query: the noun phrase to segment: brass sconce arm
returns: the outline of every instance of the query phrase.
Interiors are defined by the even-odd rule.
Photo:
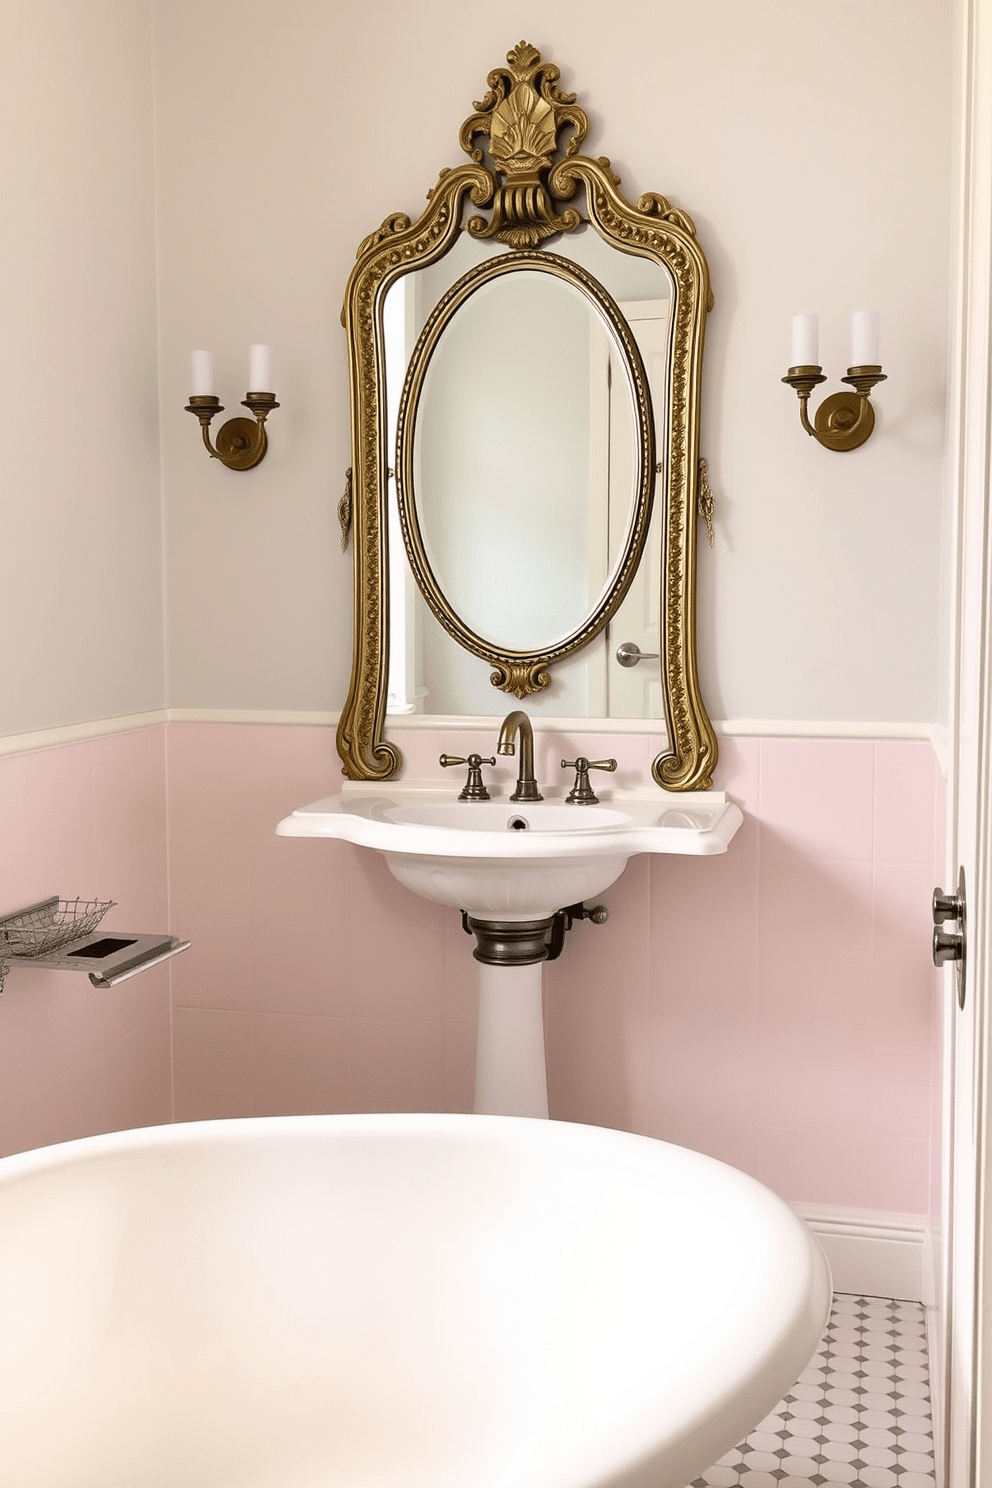
[[[826,380],[819,365],[792,366],[782,381],[794,387],[799,398],[801,423],[806,432],[826,448],[839,452],[855,449],[865,443],[873,431],[875,420],[874,410],[870,400],[871,389],[886,378],[879,365],[851,366],[842,381],[851,385],[856,391],[835,393],[824,400],[815,413],[815,422],[811,423],[808,414],[809,397],[814,387]]]
[[[795,388],[800,400],[800,416],[802,425],[808,434],[815,437],[815,430],[808,417],[808,404],[810,395],[814,387],[827,380],[819,366],[798,366],[790,368],[788,375],[782,380]]]
[[[193,394],[185,408],[197,417],[200,423],[204,444],[211,457],[219,459],[228,468],[234,470],[248,470],[259,464],[267,452],[267,438],[265,421],[269,412],[280,406],[272,392],[249,392],[241,403],[255,414],[255,421],[242,417],[237,417],[225,422],[219,431],[214,445],[210,438],[210,425],[214,416],[224,410],[218,397],[212,394]]]

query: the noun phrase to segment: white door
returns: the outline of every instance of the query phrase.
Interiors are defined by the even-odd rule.
[[[660,665],[662,488],[660,480],[644,553],[631,587],[607,630],[607,716],[614,718],[663,718]],[[671,302],[667,300],[628,301],[620,306],[641,352],[654,405],[662,407],[666,396]],[[625,526],[630,504],[610,501],[609,554],[619,552],[626,535]],[[611,460],[610,481],[620,492],[629,491],[633,472],[615,469]],[[617,658],[620,646],[635,647],[646,658],[626,667]],[[656,450],[656,462],[664,463],[666,456],[663,447]]]
[[[958,1008],[953,967],[944,971],[943,1307],[939,1390],[933,1419],[943,1434],[944,1488],[979,1488],[992,1483],[992,1321],[987,1314],[992,1295],[985,1281],[992,1258],[992,1206],[988,1178],[987,1105],[989,1064],[990,878],[992,831],[992,535],[989,518],[992,270],[992,0],[960,0],[962,130],[961,205],[955,341],[951,367],[950,438],[952,487],[955,498],[955,662],[952,689],[953,748],[949,784],[950,846],[944,888],[952,888],[959,866],[964,868],[967,897],[967,966],[964,1008]]]
[[[950,963],[943,972],[943,1251],[941,1359],[934,1380],[934,1419],[939,1433],[943,1422],[944,1488],[971,1488],[984,1480],[976,1476],[974,1423],[976,1324],[980,1302],[978,1237],[977,1233],[979,1180],[985,1132],[980,1100],[983,1089],[982,1028],[987,987],[986,880],[980,819],[983,780],[988,780],[987,748],[981,725],[982,698],[981,675],[988,672],[988,618],[983,595],[983,561],[988,540],[987,513],[977,502],[964,500],[959,519],[959,598],[958,669],[953,761],[949,779],[950,843],[942,888],[954,892],[959,868],[964,870],[967,918],[966,969],[962,988],[963,1006],[959,1006],[958,967]]]

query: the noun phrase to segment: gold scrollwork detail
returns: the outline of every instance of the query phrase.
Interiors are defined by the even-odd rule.
[[[475,217],[468,224],[468,230],[478,238],[494,237],[514,248],[534,248],[545,238],[577,228],[581,220],[574,208],[557,213],[544,178],[559,147],[559,131],[566,126],[573,128],[565,153],[574,155],[588,131],[588,116],[575,102],[575,96],[558,89],[559,67],[543,60],[538,50],[523,40],[507,54],[507,65],[491,72],[487,78],[489,92],[459,132],[463,149],[480,165],[484,160],[483,150],[474,143],[476,136],[487,134],[494,175],[503,178],[495,193],[492,220]]]
[[[492,685],[501,691],[512,694],[521,699],[547,688],[550,682],[550,674],[543,659],[538,661],[521,660],[515,661],[507,659],[498,663],[491,674],[490,679]]]
[[[709,546],[713,549],[715,542],[714,525],[715,503],[714,495],[708,477],[707,460],[701,457],[699,461],[699,513],[706,526]]]
[[[337,515],[341,532],[341,551],[346,552],[351,531],[353,504],[352,467],[348,467],[346,474],[346,480],[345,489],[338,503],[337,510]]]

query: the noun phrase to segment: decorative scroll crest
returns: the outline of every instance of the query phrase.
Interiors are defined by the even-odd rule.
[[[543,662],[532,662],[524,660],[519,662],[507,661],[498,663],[490,678],[491,684],[500,691],[511,693],[521,699],[546,688],[550,682],[550,673]]]
[[[484,150],[472,142],[478,134],[488,135],[492,174],[497,182],[491,222],[477,217],[468,222],[469,232],[480,238],[494,237],[514,248],[534,248],[542,239],[577,228],[581,219],[572,207],[558,215],[545,180],[559,148],[559,130],[568,125],[573,126],[565,154],[572,157],[588,132],[588,117],[572,95],[556,87],[561,72],[556,65],[543,61],[538,50],[523,40],[507,54],[507,66],[492,70],[487,79],[489,91],[459,132],[461,146],[479,165],[484,163]]]

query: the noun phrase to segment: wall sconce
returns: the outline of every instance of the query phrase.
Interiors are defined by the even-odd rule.
[[[186,409],[198,418],[205,446],[209,454],[233,470],[248,470],[259,464],[267,452],[266,417],[271,410],[280,406],[272,392],[264,391],[272,384],[272,364],[271,347],[264,345],[252,345],[249,349],[248,389],[243,404],[255,414],[255,422],[243,417],[234,418],[221,425],[215,445],[211,443],[209,430],[212,417],[224,409],[214,391],[213,355],[208,351],[199,350],[192,353],[191,366],[192,391]]]
[[[856,392],[840,392],[827,397],[816,411],[814,424],[810,423],[807,410],[810,393],[815,386],[826,380],[819,364],[818,337],[818,315],[807,313],[794,315],[792,323],[792,365],[782,381],[794,387],[800,400],[800,415],[803,428],[827,449],[845,451],[857,448],[867,441],[874,427],[875,418],[870,396],[872,386],[886,378],[881,369],[879,353],[879,311],[863,310],[853,313],[851,366],[842,381],[851,385]]]

